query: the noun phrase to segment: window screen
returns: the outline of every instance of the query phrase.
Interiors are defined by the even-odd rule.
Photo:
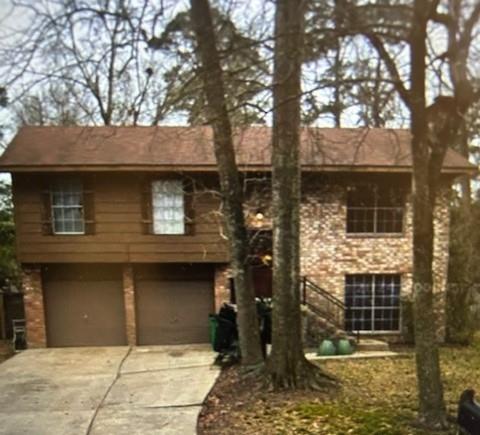
[[[179,180],[160,180],[152,182],[152,195],[153,217],[153,230],[154,234],[185,234],[185,217],[184,194],[183,183]]]
[[[52,218],[53,224],[53,230],[55,234],[84,234],[85,230],[83,198],[83,187],[81,181],[72,180],[56,183],[52,186],[51,193]]]

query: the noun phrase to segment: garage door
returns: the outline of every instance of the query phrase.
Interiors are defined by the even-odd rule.
[[[160,344],[183,344],[208,342],[208,315],[214,310],[213,268],[208,265],[157,265],[137,268],[136,274],[137,339],[139,345]]]
[[[46,316],[47,338],[48,345],[52,347],[77,346],[95,346],[122,345],[126,344],[125,319],[121,269],[113,265],[58,265],[45,267],[43,273]]]

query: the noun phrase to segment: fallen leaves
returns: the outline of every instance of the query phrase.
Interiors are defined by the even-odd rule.
[[[199,433],[204,435],[217,434],[227,435],[234,434],[294,435],[298,434],[335,435],[353,434],[358,435],[428,435],[412,425],[416,415],[417,405],[415,367],[413,354],[405,358],[391,359],[328,361],[321,363],[322,368],[340,379],[342,383],[341,388],[328,394],[309,392],[289,392],[277,393],[265,391],[252,381],[243,379],[234,367],[224,371],[208,399],[199,423]],[[480,378],[477,371],[480,366],[480,339],[471,347],[450,347],[442,349],[441,356],[446,400],[450,413],[455,414],[458,398],[464,389],[473,388],[480,392]]]

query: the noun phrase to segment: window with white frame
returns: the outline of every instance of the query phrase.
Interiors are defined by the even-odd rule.
[[[53,230],[53,234],[85,234],[85,228],[83,196],[83,187],[80,180],[66,180],[64,181],[55,183],[51,188],[51,202]]]
[[[152,182],[153,234],[185,234],[185,204],[183,184],[181,180],[157,180]]]
[[[397,233],[403,233],[404,207],[404,195],[400,189],[386,185],[372,184],[363,184],[350,187],[348,191],[347,200],[347,233],[378,233],[382,234]]]
[[[345,320],[345,326],[347,330],[354,331],[384,332],[389,331],[399,331],[400,327],[400,301],[401,279],[400,274],[354,274],[345,276],[345,303],[346,307]]]

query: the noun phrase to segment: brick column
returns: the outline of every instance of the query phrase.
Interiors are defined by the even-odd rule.
[[[22,265],[22,286],[24,294],[24,302],[28,348],[43,348],[47,346],[45,320],[45,314],[43,294],[41,274],[41,268],[37,265]]]
[[[137,344],[136,331],[136,320],[135,297],[135,288],[133,268],[131,264],[125,264],[123,267],[123,287],[124,297],[125,313],[126,331],[127,341],[130,346],[134,346]]]
[[[223,303],[230,301],[230,292],[229,285],[230,267],[227,265],[220,265],[215,268],[214,288],[215,298],[215,312],[218,312]]]

